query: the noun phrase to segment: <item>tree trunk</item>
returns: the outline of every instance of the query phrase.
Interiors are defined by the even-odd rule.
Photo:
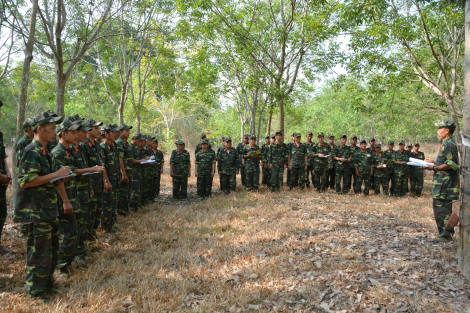
[[[271,110],[268,116],[268,120],[267,125],[266,135],[269,135],[271,132],[272,115],[272,114]]]
[[[25,112],[27,100],[29,83],[30,67],[33,57],[34,42],[35,36],[36,20],[38,9],[38,0],[33,0],[29,29],[29,34],[24,53],[25,56],[23,65],[21,86],[18,104],[17,121],[17,127],[15,139],[15,147],[16,149],[16,144],[23,134],[23,130],[22,126],[25,119]],[[18,178],[16,171],[16,162],[17,164],[15,149],[13,149],[12,156],[12,165],[11,163],[13,178],[12,186],[13,188],[13,198],[12,203],[16,203],[17,182]]]
[[[278,109],[279,111],[278,115],[279,121],[279,127],[278,127],[280,131],[283,135],[283,142],[285,137],[286,137],[284,133],[284,114],[283,97],[281,96],[279,96],[278,101]]]
[[[56,85],[56,113],[60,116],[64,116],[64,110],[65,92],[65,81],[63,84],[61,79],[57,78]]]
[[[120,125],[124,124],[124,120],[123,116],[124,112],[123,113],[124,109],[124,103],[121,103],[118,108],[119,124]]]
[[[241,122],[241,131],[240,129],[241,133],[241,141],[243,141],[244,132],[245,122],[245,121],[242,117]]]
[[[136,114],[137,126],[136,125],[137,129],[136,132],[139,133],[140,133],[141,123],[140,117],[141,116],[137,115]]]
[[[460,210],[460,224],[468,227],[460,227],[459,238],[459,251],[458,262],[460,271],[465,277],[470,278],[470,228],[467,226],[470,225],[470,177],[469,173],[470,159],[470,148],[463,145],[463,152],[461,160],[462,172],[462,186]],[[463,134],[470,135],[470,0],[466,0],[465,19],[465,45],[464,68],[464,79],[463,116]]]
[[[262,118],[262,114],[263,112],[261,111],[258,118],[257,133],[257,138],[259,139],[261,134],[260,133]]]

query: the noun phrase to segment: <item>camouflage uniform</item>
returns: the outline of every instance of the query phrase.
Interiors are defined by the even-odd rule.
[[[375,183],[374,190],[375,194],[380,194],[380,188],[382,185],[383,194],[388,195],[389,188],[388,183],[388,174],[389,170],[388,168],[390,165],[390,160],[385,153],[381,152],[382,153],[375,152],[373,159],[374,171],[373,175]],[[375,166],[381,166],[386,165],[387,167],[379,169]]]
[[[395,179],[394,170],[395,166],[396,165],[392,164],[392,159],[394,158],[395,154],[395,150],[391,150],[389,149],[385,151],[384,150],[384,155],[390,160],[388,168],[387,179],[387,180],[389,187],[389,194],[393,195],[395,188]],[[389,144],[393,144],[393,141],[390,141]]]
[[[151,194],[151,190],[154,188],[153,183],[153,177],[155,174],[155,167],[151,164],[145,164],[143,165],[144,175],[144,179],[145,183],[143,186],[143,193],[145,198],[145,202],[148,203],[152,202],[155,199],[152,199]],[[151,150],[150,150],[148,146],[145,146],[142,150],[144,157],[151,157],[153,154]],[[147,141],[148,141],[152,140],[151,136],[147,136]]]
[[[148,169],[149,165],[147,164],[142,164],[141,167],[141,185],[140,183],[141,188],[140,205],[142,206],[146,205],[149,201],[147,197],[146,191],[148,187]],[[144,151],[145,146],[143,147],[138,147],[140,148],[139,153],[139,159],[146,159],[147,155],[145,149]],[[146,141],[147,140],[147,136],[145,135],[141,135],[142,141]]]
[[[238,154],[240,158],[240,163],[241,165],[241,160],[243,156],[243,152],[246,146],[249,146],[249,144],[244,144],[246,143],[242,142],[240,143],[239,143],[236,149]],[[246,187],[246,182],[245,167],[241,166],[240,168],[241,182],[242,186]]]
[[[295,142],[292,146],[290,153],[290,160],[291,178],[289,187],[292,189],[298,181],[298,186],[302,189],[304,189],[306,181],[305,165],[305,158],[307,154],[306,146],[300,142],[298,146]]]
[[[170,158],[170,162],[173,166],[173,200],[186,200],[187,198],[188,174],[189,176],[188,166],[190,163],[190,155],[188,151],[184,150],[180,153],[177,149],[173,150]]]
[[[307,164],[306,183],[308,189],[310,186],[310,180],[312,184],[313,187],[314,185],[314,162],[315,158],[312,155],[314,152],[315,143],[313,141],[310,143],[306,142],[305,144],[308,158],[307,159]]]
[[[129,206],[131,191],[131,187],[133,176],[132,165],[133,155],[131,145],[125,140],[120,136],[116,142],[118,152],[120,157],[123,161],[126,174],[128,178],[128,182],[120,182],[119,192],[118,199],[118,213],[124,215],[128,214],[129,210]],[[120,127],[121,131],[123,126],[128,127],[124,125]]]
[[[350,162],[344,162],[336,160],[334,161],[335,169],[335,174],[336,192],[339,194],[344,193],[342,194],[347,194],[349,190],[350,186],[349,177],[350,166]],[[332,150],[332,155],[331,159],[334,157],[346,159],[352,158],[352,152],[350,146],[337,145],[333,151]],[[341,179],[343,183],[342,190],[341,187]]]
[[[448,170],[435,170],[434,174],[432,187],[433,209],[437,226],[440,236],[445,237],[452,236],[454,233],[454,229],[444,229],[452,213],[452,201],[459,200],[460,188],[460,182],[459,159],[458,149],[453,137],[450,137],[443,142],[437,156],[435,166],[446,164],[452,168]],[[451,122],[445,121],[449,124]]]
[[[372,159],[375,156],[376,150],[374,145],[374,148],[370,147],[366,148],[366,150],[370,155],[371,153]],[[376,177],[373,175],[370,180],[371,180],[371,189],[375,191],[375,181],[374,177]],[[374,167],[373,171],[377,170]]]
[[[133,179],[131,184],[131,188],[130,209],[135,212],[137,212],[141,205],[141,195],[142,173],[142,165],[139,163],[133,163],[132,165],[133,175]],[[131,143],[130,144],[133,156],[133,160],[141,160],[140,147]],[[140,139],[140,134],[133,135],[133,139]]]
[[[335,167],[336,161],[335,163],[332,157],[328,158],[328,165],[327,178],[328,182],[327,186],[331,189],[335,189],[335,182],[336,176],[335,171]],[[331,152],[329,153],[333,153],[333,152],[336,147],[336,146],[331,147],[331,144],[330,146]],[[327,143],[328,145],[330,144],[328,143]]]
[[[349,170],[348,185],[349,187],[348,192],[352,185],[353,191],[355,187],[356,177],[354,162],[354,156],[356,152],[361,151],[360,147],[356,146],[357,147],[353,147],[351,144],[350,149],[351,147],[352,158],[350,163],[349,164]]]
[[[259,188],[260,165],[260,161],[254,156],[250,156],[245,159],[245,166],[246,186],[249,191],[257,191]],[[250,145],[246,145],[242,153],[242,156],[255,152],[261,149],[256,145],[252,149]]]
[[[328,186],[328,179],[327,175],[328,169],[328,158],[324,158],[316,157],[314,162],[314,166],[315,186],[318,192],[321,192],[326,190]],[[321,144],[319,143],[315,145],[313,154],[317,154],[330,155],[331,151],[330,144],[326,143]]]
[[[156,170],[156,175],[154,187],[155,193],[155,197],[158,197],[160,193],[161,173],[162,164],[164,164],[164,157],[163,152],[157,149],[155,153],[154,154],[155,158]]]
[[[410,166],[410,186],[411,184],[410,193],[413,195],[420,196],[422,192],[424,182],[424,178],[423,173],[424,167],[414,166]],[[423,160],[426,158],[425,157],[424,153],[419,151],[416,154],[413,150],[409,157],[411,157],[417,159]]]
[[[268,161],[269,165],[273,166],[271,174],[271,183],[272,191],[279,191],[283,181],[284,166],[286,166],[288,162],[288,157],[289,153],[287,145],[284,143],[278,143],[274,142],[271,146],[269,152]]]
[[[291,186],[292,171],[288,167],[287,172],[286,182],[288,186]],[[288,151],[288,155],[292,155],[291,154],[293,144],[293,142],[290,142],[286,144]],[[298,185],[298,181],[296,182],[294,182],[293,186],[297,186]]]
[[[210,149],[206,152],[201,149],[196,153],[195,160],[195,164],[198,164],[198,168],[197,173],[198,174],[197,181],[197,193],[199,200],[211,196],[212,182],[212,164],[216,164],[216,159],[214,151]]]
[[[266,143],[262,145],[261,150],[263,164],[262,171],[262,184],[265,186],[270,187],[270,181],[271,171],[269,167],[268,165],[267,167],[267,159],[269,151],[270,144],[266,144]]]
[[[405,182],[406,184],[405,177],[406,173],[405,166],[399,164],[395,164],[394,168],[395,184],[395,189],[393,193],[393,195],[398,196],[404,196],[406,192],[405,191]],[[409,159],[408,153],[405,151],[400,151],[400,150],[395,152],[394,156],[391,161],[407,162]]]
[[[22,138],[19,139],[15,146],[16,158],[16,173],[19,173],[19,170],[21,166],[21,161],[24,150],[32,141],[32,140],[29,136],[25,134]],[[17,188],[17,192],[16,197],[17,199],[22,197],[22,188]],[[20,226],[20,230],[22,234],[26,235],[27,232],[25,227],[22,223]],[[24,123],[28,122],[29,124],[29,128],[31,127],[30,124],[30,119],[29,119]],[[0,238],[1,236],[1,229],[0,231]],[[24,125],[23,130],[25,127]],[[1,220],[0,223],[1,225]]]
[[[404,186],[405,194],[409,192],[409,184],[411,171],[411,167],[409,166],[405,167],[404,170],[405,179]],[[405,148],[405,152],[408,156],[408,159],[411,155],[411,152],[409,151]]]
[[[359,176],[356,176],[355,193],[358,194],[361,192],[362,186],[363,181],[365,186],[363,192],[364,195],[369,195],[370,183],[371,174],[371,170],[373,167],[373,158],[371,154],[372,153],[359,151],[354,154],[354,164],[357,169],[359,173]]]
[[[240,167],[240,159],[237,151],[233,147],[229,150],[225,149],[221,150],[218,156],[218,160],[217,164],[218,172],[222,172],[220,176],[222,181],[221,190],[227,193],[231,191],[236,191],[236,171],[239,171]]]

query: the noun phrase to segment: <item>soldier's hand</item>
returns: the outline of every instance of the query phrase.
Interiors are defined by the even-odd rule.
[[[356,172],[356,176],[360,176],[359,172],[357,170]]]
[[[102,166],[96,165],[95,166],[95,172],[101,173],[103,169]]]
[[[306,165],[304,168],[304,171],[307,171],[308,167]]]
[[[324,155],[322,154],[318,154],[319,157],[324,157]]]
[[[288,170],[291,170],[290,164],[288,167]]]
[[[12,182],[12,178],[10,173],[6,173],[8,174],[6,175],[9,181],[8,180],[8,184],[11,184]]]
[[[151,158],[148,156],[144,159],[149,160]]]
[[[126,174],[125,173],[122,177],[121,181],[127,183],[129,180]]]
[[[64,166],[60,168],[56,173],[57,177],[60,177],[68,175],[70,172],[70,167],[66,166]]]
[[[218,174],[221,175],[223,173],[220,171],[218,171]],[[237,173],[238,175],[238,170]]]
[[[174,174],[171,170],[170,175],[172,177],[174,177]]]
[[[109,181],[105,181],[105,191],[108,192],[106,191],[110,191],[112,190],[112,186]]]
[[[65,213],[67,215],[72,215],[73,213],[73,208],[69,201],[63,203],[64,214]]]
[[[215,173],[216,172],[212,172],[211,177],[214,177]]]
[[[0,174],[0,184],[4,184],[5,185],[9,183],[8,176],[3,174]]]
[[[435,161],[434,160],[430,158],[426,158],[424,161],[428,163],[435,163]]]
[[[373,176],[373,171],[371,170],[370,176]]]
[[[273,169],[273,165],[271,163],[270,165],[270,169]]]

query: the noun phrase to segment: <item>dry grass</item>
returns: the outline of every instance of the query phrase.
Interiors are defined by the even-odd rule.
[[[468,312],[470,308],[468,281],[459,275],[456,262],[457,242],[434,246],[430,240],[436,232],[432,212],[430,192],[431,177],[426,178],[424,196],[418,199],[407,197],[398,199],[382,196],[337,195],[331,191],[321,195],[311,190],[272,194],[265,189],[255,194],[242,191],[225,196],[218,192],[218,176],[214,180],[215,197],[202,202],[195,201],[195,177],[190,179],[190,200],[186,202],[170,201],[171,179],[165,174],[162,181],[163,195],[156,203],[127,218],[119,218],[118,225],[123,231],[115,237],[100,233],[99,243],[92,245],[89,269],[77,269],[69,280],[58,279],[58,286],[68,293],[55,297],[55,304],[46,305],[24,299],[25,243],[17,237],[16,227],[9,219],[3,242],[14,254],[15,259],[0,258],[0,306],[3,311],[34,312],[166,312],[170,311],[221,312],[259,311],[290,312],[296,311],[325,312],[331,311],[356,312],[396,312]],[[420,240],[416,236],[429,237]]]

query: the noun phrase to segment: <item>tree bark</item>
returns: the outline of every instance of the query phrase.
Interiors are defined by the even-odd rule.
[[[64,116],[65,112],[64,112],[65,92],[65,84],[62,84],[60,79],[58,78],[57,77],[56,86],[56,113],[60,116]]]
[[[460,225],[463,225],[467,227],[460,227],[459,238],[459,251],[458,262],[460,271],[465,277],[470,278],[470,228],[467,226],[470,225],[470,194],[466,194],[470,191],[470,177],[469,173],[470,159],[470,148],[463,145],[463,153],[461,161],[462,171],[462,186],[460,210]],[[465,135],[470,135],[470,0],[466,0],[465,17],[465,45],[464,68],[464,79],[463,116],[463,131]]]
[[[240,128],[241,134],[241,141],[243,141],[244,132],[245,122],[245,121],[242,117],[241,119],[241,130]]]
[[[280,131],[283,135],[283,142],[285,137],[284,130],[284,112],[283,97],[281,96],[279,96],[278,101],[278,107],[279,113],[278,111],[279,121],[279,127],[278,127]]]
[[[22,79],[18,104],[17,121],[17,129],[15,139],[15,147],[16,149],[16,144],[23,135],[23,129],[22,127],[25,120],[25,114],[28,92],[30,68],[33,57],[34,42],[35,38],[36,20],[38,9],[38,0],[33,0],[31,14],[30,18],[29,33],[28,39],[25,47],[24,56],[25,54],[22,72]],[[12,163],[13,181],[12,185],[13,189],[13,199],[12,203],[16,203],[16,196],[18,175],[16,175],[16,162],[17,164],[15,149],[12,151]]]
[[[272,115],[272,114],[271,110],[268,116],[268,120],[267,125],[266,135],[269,135],[271,132]]]

